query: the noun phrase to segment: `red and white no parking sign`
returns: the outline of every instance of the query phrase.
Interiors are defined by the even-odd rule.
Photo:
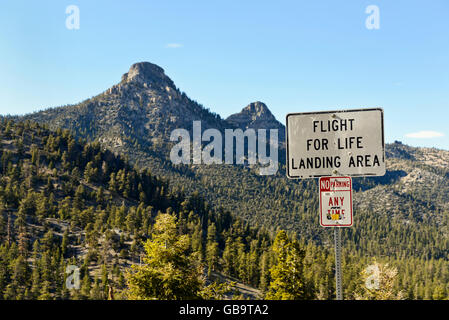
[[[353,222],[352,190],[352,181],[351,177],[322,177],[319,179],[320,195],[320,224],[324,227],[348,227],[352,226]]]

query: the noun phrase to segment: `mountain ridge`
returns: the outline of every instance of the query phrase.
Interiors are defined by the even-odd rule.
[[[267,106],[262,102],[258,101],[250,103],[239,112],[231,115],[226,119],[222,119],[218,114],[211,112],[196,101],[189,99],[185,93],[180,91],[166,74],[163,68],[149,62],[140,62],[132,64],[128,72],[122,74],[121,81],[94,97],[73,105],[54,107],[17,117],[23,119],[31,119],[36,118],[41,121],[51,118],[56,118],[56,123],[49,123],[51,127],[70,127],[70,124],[58,118],[58,114],[61,108],[69,111],[75,111],[84,114],[105,113],[109,110],[99,110],[99,101],[105,106],[113,104],[113,99],[118,100],[119,104],[127,105],[129,111],[123,106],[119,108],[111,108],[110,112],[115,112],[115,109],[135,112],[139,110],[138,106],[148,109],[152,116],[165,112],[171,123],[171,127],[176,124],[184,124],[185,129],[191,129],[193,120],[202,120],[205,124],[205,130],[213,124],[219,129],[240,127],[257,129],[262,128],[261,121],[267,128],[285,130],[284,126],[275,118]],[[191,117],[190,113],[194,113],[197,117]],[[123,98],[129,98],[125,102]],[[121,115],[126,118],[126,114]],[[281,133],[282,138],[285,133]],[[165,107],[160,110],[161,106]]]

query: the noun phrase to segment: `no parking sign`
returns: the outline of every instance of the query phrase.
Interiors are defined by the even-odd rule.
[[[352,188],[352,181],[351,177],[322,177],[319,179],[320,193],[320,225],[324,227],[350,227],[353,223]]]

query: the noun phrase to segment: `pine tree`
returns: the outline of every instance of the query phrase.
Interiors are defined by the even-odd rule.
[[[84,299],[88,299],[90,298],[91,284],[91,280],[89,276],[88,270],[87,269],[82,280],[81,289],[81,294],[83,295]]]
[[[188,237],[184,235],[180,237],[177,233],[177,228],[174,216],[167,214],[161,214],[157,216],[151,240],[147,240],[144,246],[146,253],[142,266],[136,265],[132,265],[132,271],[127,273],[128,291],[128,299],[160,299],[164,300],[191,299],[199,298],[201,289],[203,288],[202,284],[200,268],[194,265],[188,254]]]
[[[68,232],[68,227],[64,232],[62,241],[61,246],[61,253],[64,257],[67,253],[69,243]]]
[[[39,295],[41,287],[40,270],[39,266],[37,264],[37,260],[36,263],[34,265],[32,273],[32,281],[31,294],[34,299],[36,299]]]
[[[225,247],[222,256],[222,261],[223,269],[224,273],[232,276],[234,274],[235,266],[234,268],[235,262],[234,258],[235,256],[234,247],[233,242],[231,236],[226,239]]]
[[[269,256],[267,252],[263,252],[260,259],[260,279],[259,288],[263,291],[265,292],[267,290],[269,282]]]
[[[2,244],[5,239],[6,241],[7,231],[7,225],[6,220],[4,214],[4,205],[1,201],[0,204],[0,241]]]
[[[305,299],[308,297],[308,293],[304,289],[303,261],[305,253],[300,247],[298,241],[288,239],[287,235],[284,231],[280,231],[276,237],[273,246],[273,251],[278,262],[270,269],[271,277],[271,282],[268,291],[266,295],[266,299],[285,300],[292,300]]]
[[[109,273],[106,264],[103,264],[101,272],[102,274],[102,283],[103,297],[107,298],[109,290]]]
[[[214,223],[211,223],[208,228],[207,236],[206,253],[206,260],[208,268],[208,275],[210,276],[211,272],[217,269],[218,263],[219,248],[216,239],[216,228]]]

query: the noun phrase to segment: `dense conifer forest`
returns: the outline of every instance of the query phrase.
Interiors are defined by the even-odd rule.
[[[188,298],[211,299],[247,298],[256,299],[334,299],[334,256],[330,243],[318,245],[293,232],[251,225],[226,207],[209,205],[198,192],[186,195],[181,186],[171,186],[166,178],[154,176],[149,169],[136,169],[125,159],[106,150],[99,144],[75,139],[68,130],[54,131],[32,122],[18,122],[2,119],[0,125],[0,299],[184,299]],[[369,219],[368,212],[357,217],[374,233],[390,234],[383,243],[373,242],[358,246],[350,244],[365,241],[355,230],[346,232],[343,267],[344,296],[348,299],[447,299],[449,295],[449,264],[447,260],[448,244],[444,234],[439,234],[437,229],[423,226],[426,232],[417,232],[406,226],[392,226],[390,222]],[[365,288],[368,275],[365,268],[370,265],[379,266],[381,288],[373,291]],[[80,289],[67,288],[67,266],[79,267]],[[315,206],[316,199],[307,196],[307,188],[297,194],[303,199],[303,211]],[[184,285],[181,291],[180,280],[187,273],[192,281],[181,281]],[[441,239],[432,243],[427,239]]]

